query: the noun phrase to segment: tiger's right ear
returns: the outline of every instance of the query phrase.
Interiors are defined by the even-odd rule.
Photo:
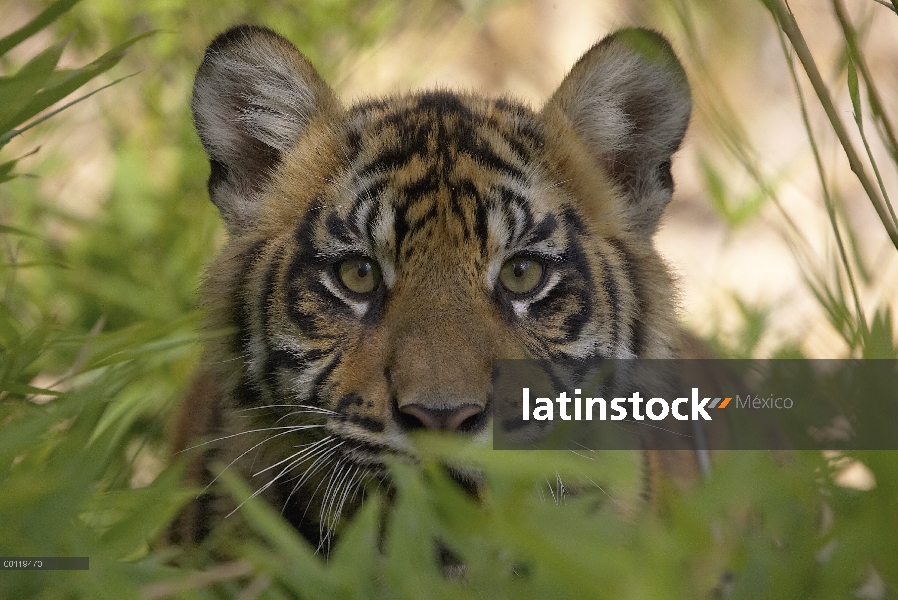
[[[212,165],[209,186],[211,200],[218,208],[231,234],[252,223],[258,213],[260,194],[284,152],[295,145],[316,115],[340,109],[336,96],[305,57],[286,39],[266,28],[242,25],[222,33],[209,45],[195,79],[192,104],[195,126]]]
[[[620,187],[625,199],[622,208],[632,229],[652,236],[672,195],[671,161],[686,132],[691,110],[691,96],[686,74],[669,43],[659,34],[648,29],[621,29],[597,43],[577,62],[544,108],[544,113],[562,113],[593,159]]]

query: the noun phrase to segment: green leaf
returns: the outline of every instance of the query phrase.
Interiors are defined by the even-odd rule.
[[[183,478],[183,465],[177,465],[161,474],[149,485],[142,488],[122,490],[92,497],[89,507],[93,517],[101,519],[105,516],[113,520],[100,538],[102,548],[112,559],[121,559],[143,545],[152,542],[175,516],[178,510],[192,498],[196,496],[196,490],[179,489],[178,484]]]
[[[893,359],[898,357],[898,349],[895,344],[895,334],[892,329],[892,320],[890,307],[886,306],[876,312],[872,321],[869,332],[865,337],[863,351],[863,358],[875,359],[879,358],[886,359]]]
[[[711,205],[715,208],[719,216],[733,229],[749,222],[757,216],[771,196],[775,182],[770,185],[760,185],[755,189],[742,198],[732,198],[732,191],[728,188],[724,179],[720,172],[704,154],[698,157],[700,170],[704,180],[704,187],[708,194]],[[781,179],[782,175],[777,175],[776,180]]]
[[[13,179],[18,176],[12,173],[12,172],[18,162],[24,158],[35,154],[40,149],[37,148],[20,157],[4,163],[0,163],[0,183],[2,183]],[[28,234],[19,229],[18,232],[14,231],[4,231],[6,233],[23,234],[35,237],[39,237],[34,234]],[[4,226],[0,226],[0,232],[4,232],[2,228]]]
[[[9,50],[30,37],[42,29],[48,26],[73,7],[80,0],[58,0],[31,21],[24,26],[0,40],[0,56],[4,55]]]
[[[304,593],[303,597],[322,600],[351,597],[348,592],[346,583],[335,579],[330,576],[324,564],[305,540],[301,539],[296,530],[289,526],[274,509],[259,498],[253,496],[251,491],[231,469],[224,468],[219,474],[219,480],[239,504],[239,509],[250,525],[277,548],[276,556],[265,556],[258,554],[253,558],[265,560],[267,568],[276,568],[278,576],[284,577],[286,584]]]
[[[0,79],[0,97],[3,101],[0,105],[0,132],[4,133],[19,123],[15,119],[44,86],[53,73],[64,49],[71,37],[70,36],[44,50],[28,62],[14,75]]]
[[[727,210],[727,191],[723,180],[718,171],[706,156],[700,154],[698,158],[700,169],[704,178],[705,188],[709,195],[713,205],[721,214],[725,214]]]
[[[116,65],[133,44],[156,32],[149,32],[133,38],[117,46],[86,66],[73,70],[56,83],[39,91],[12,117],[0,127],[0,131],[7,132],[17,125],[36,115],[71,93],[89,81]],[[9,132],[0,138],[0,148],[19,132],[15,132],[11,136]]]
[[[4,391],[17,395],[33,395],[31,394],[56,396],[61,393],[57,391],[24,384],[12,383],[7,383],[3,385]]]
[[[12,235],[16,235],[25,237],[40,238],[37,234],[21,229],[14,227],[0,224],[0,233],[5,234]],[[5,163],[2,165],[0,165],[0,176],[4,175],[2,170],[5,165],[10,163]],[[15,163],[15,161],[9,161],[12,163]]]
[[[850,52],[846,52],[847,56],[847,81],[848,89],[856,121],[860,129],[862,126],[862,116],[859,89],[857,73],[854,65],[854,61]]]
[[[102,91],[120,82],[133,76],[133,74],[122,77],[111,82],[64,105],[32,121],[27,125],[21,128],[13,130],[9,132],[0,138],[0,148],[11,139],[38,125],[43,122],[74,105],[81,102]]]
[[[382,507],[381,500],[376,494],[367,498],[361,509],[350,520],[345,530],[341,532],[340,542],[329,557],[329,566],[340,573],[339,579],[347,584],[355,582],[356,591],[370,587],[372,581],[376,581],[379,570],[379,544],[381,511]]]

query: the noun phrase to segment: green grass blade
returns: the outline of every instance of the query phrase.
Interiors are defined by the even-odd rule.
[[[35,154],[39,151],[39,147],[17,158],[0,164],[0,183],[2,183],[13,179],[18,176],[12,173],[12,172],[18,162],[24,158]],[[12,228],[5,230],[2,228],[8,226],[0,226],[0,233],[9,233],[17,235],[22,235],[23,230],[19,230]],[[40,237],[35,234],[28,234],[32,237]],[[2,147],[3,143],[0,143],[0,147]]]
[[[828,118],[831,127],[842,147],[852,171],[858,179],[882,223],[893,245],[898,249],[898,224],[891,216],[882,197],[868,176],[865,168],[843,123],[833,100],[822,77],[805,39],[791,11],[783,0],[762,0],[775,19],[780,29],[788,38],[817,97]]]
[[[292,527],[286,527],[277,511],[257,497],[232,470],[225,468],[218,474],[222,484],[240,505],[240,510],[249,524],[269,542],[276,550],[276,554],[257,554],[255,558],[265,563],[268,568],[280,568],[285,579],[284,584],[306,592],[311,599],[344,598],[351,597],[351,592],[346,583],[330,577],[326,567],[310,546],[298,534]],[[289,569],[284,568],[286,564],[290,565]]]
[[[45,49],[27,63],[14,75],[0,79],[0,98],[4,99],[4,104],[0,105],[0,132],[5,132],[18,124],[14,118],[44,86],[53,73],[66,45],[71,38],[67,37],[61,41]]]
[[[827,182],[827,178],[807,109],[807,103],[802,92],[795,63],[786,46],[784,35],[789,36],[787,32],[781,29],[778,33],[781,45],[798,98],[803,122],[808,138],[821,184],[825,207],[836,242],[840,260],[846,274],[851,292],[856,314],[857,328],[866,333],[867,326],[856,285],[853,273],[843,241],[836,213],[835,204]],[[898,248],[898,237],[892,240]],[[807,72],[808,65],[802,63]],[[795,42],[790,38],[794,47]],[[838,274],[835,281],[839,281]]]
[[[0,40],[0,56],[4,55],[9,50],[30,37],[42,29],[48,26],[73,7],[80,0],[58,0],[31,21],[21,28],[1,39]]]
[[[37,234],[21,229],[14,227],[0,224],[0,233],[10,235],[15,235],[19,236],[35,238],[40,238]],[[0,176],[3,172],[3,167],[8,164],[17,162],[15,161],[10,161],[10,163],[5,163],[2,165],[0,165]]]
[[[898,146],[888,116],[882,108],[882,103],[874,80],[870,75],[859,47],[857,32],[851,23],[840,0],[833,0],[833,7],[846,41],[846,59],[848,86],[856,124],[869,161],[884,201],[893,222],[898,228],[898,219],[863,127],[863,117],[857,72],[861,72],[867,89],[871,112],[879,125],[884,144],[888,150],[894,162],[898,163]]]
[[[100,92],[129,78],[136,74],[132,74],[120,78],[113,81],[62,106],[48,113],[20,128],[12,130],[0,137],[0,149],[12,139],[17,136],[40,124],[72,106],[81,102]],[[5,175],[2,169],[4,165],[0,165],[0,183]],[[13,166],[16,161],[12,161]]]
[[[862,117],[860,100],[857,73],[854,66],[854,62],[849,52],[846,66],[847,70],[847,84],[852,105],[858,127],[862,129]]]
[[[117,46],[89,64],[79,69],[72,70],[70,74],[54,85],[43,89],[33,96],[26,105],[7,121],[0,131],[7,131],[31,118],[114,66],[119,62],[126,52],[133,44],[156,32],[149,32],[133,38]],[[9,139],[0,139],[0,147]]]

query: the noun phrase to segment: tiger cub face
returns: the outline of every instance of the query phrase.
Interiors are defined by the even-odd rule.
[[[240,25],[212,41],[197,75],[192,103],[196,126],[211,163],[210,195],[226,223],[229,241],[211,266],[201,291],[210,329],[232,331],[208,347],[206,358],[214,388],[208,408],[187,405],[187,414],[209,413],[209,436],[218,438],[217,453],[242,471],[309,538],[329,527],[367,478],[379,475],[385,453],[409,453],[408,432],[419,428],[458,432],[481,441],[489,439],[492,363],[502,358],[671,357],[675,353],[676,323],[671,279],[651,240],[672,191],[671,160],[686,130],[691,104],[685,73],[665,40],[653,32],[630,28],[603,39],[582,57],[539,112],[512,100],[439,90],[366,101],[346,108],[295,47],[271,30]]]

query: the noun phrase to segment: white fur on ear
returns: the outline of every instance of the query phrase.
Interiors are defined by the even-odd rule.
[[[686,131],[691,110],[691,97],[685,73],[667,41],[657,33],[642,29],[623,29],[597,43],[577,62],[548,103],[546,109],[558,107],[566,115],[572,127],[608,175],[620,185],[629,200],[625,210],[634,229],[650,234],[654,232],[665,207],[670,200],[673,187],[670,171],[671,156],[678,148]]]
[[[212,170],[209,182],[210,197],[221,212],[229,231],[235,232],[253,220],[258,210],[258,196],[283,153],[295,145],[316,115],[338,106],[334,94],[307,60],[290,42],[268,29],[244,25],[233,28],[218,36],[207,49],[194,84],[192,107],[197,130],[210,159]]]

